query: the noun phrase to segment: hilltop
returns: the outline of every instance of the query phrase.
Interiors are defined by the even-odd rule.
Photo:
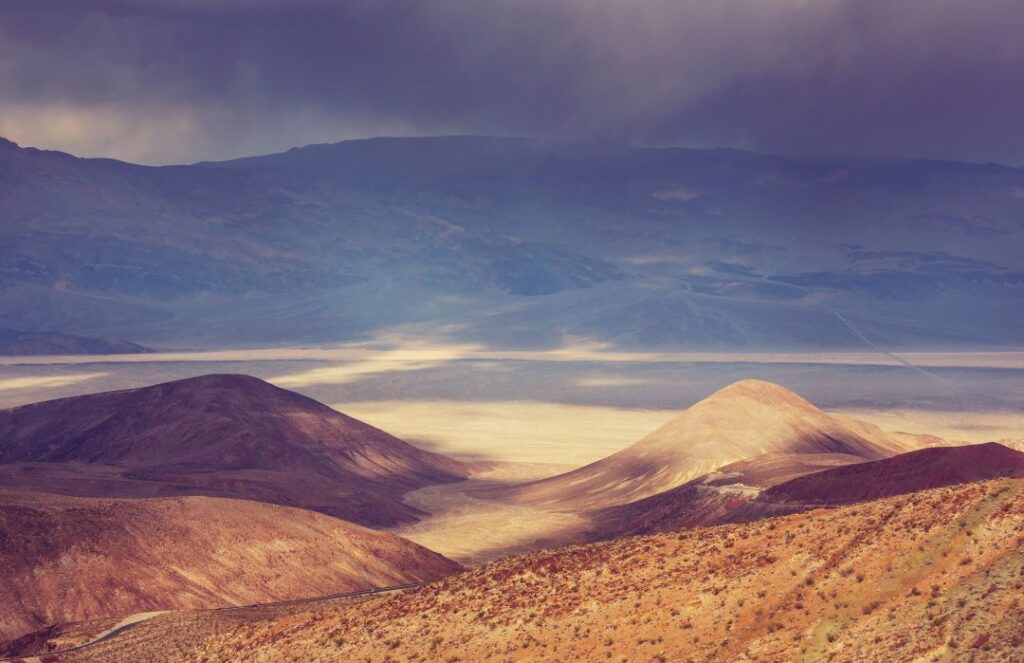
[[[907,438],[889,434],[872,425],[829,415],[783,386],[758,380],[744,380],[726,386],[689,408],[666,424],[624,450],[584,467],[550,478],[518,486],[497,494],[519,501],[563,508],[592,509],[635,501],[676,487],[731,463],[769,454],[784,455],[799,464],[804,457],[819,454],[840,454],[857,461],[877,460],[909,450]]]
[[[245,375],[207,375],[131,390],[78,396],[0,411],[0,485],[25,487],[67,494],[117,497],[203,495],[244,498],[311,509],[369,526],[386,526],[415,520],[421,513],[402,502],[401,495],[416,488],[464,479],[470,470],[466,464],[419,448],[304,396]]]

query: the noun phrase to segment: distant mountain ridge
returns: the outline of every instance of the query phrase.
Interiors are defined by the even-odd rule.
[[[1024,325],[1024,225],[1024,170],[999,166],[922,161],[797,160],[732,150],[652,149],[557,144],[530,140],[453,136],[352,141],[224,162],[153,168],[19,147],[7,141],[0,146],[0,327],[130,339],[144,344],[213,344],[348,340],[396,326],[504,346],[553,346],[574,335],[633,347],[802,349],[862,347],[864,337],[888,347],[1003,347],[1020,343],[1013,331]]]
[[[79,355],[102,354],[142,354],[151,352],[151,350],[139,345],[117,339],[98,339],[54,332],[25,332],[0,327],[0,355],[18,356],[23,355]]]

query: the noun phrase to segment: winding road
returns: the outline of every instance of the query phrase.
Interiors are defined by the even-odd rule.
[[[63,649],[37,654],[0,658],[0,662],[21,663],[41,663],[43,658],[58,657],[62,655],[77,652],[110,639],[127,629],[171,611],[155,611],[134,614],[125,618],[112,627],[99,633],[84,643]],[[210,611],[225,611],[284,606],[360,597],[406,590],[421,586],[424,583],[409,583],[405,584],[364,590],[356,592],[340,593],[314,597],[236,606],[227,606],[219,608],[211,608]]]

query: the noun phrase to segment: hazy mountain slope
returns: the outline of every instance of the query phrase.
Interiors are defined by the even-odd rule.
[[[351,275],[316,268],[287,251],[225,228],[213,199],[202,211],[196,209],[197,201],[184,198],[191,186],[200,186],[218,199],[235,194],[243,186],[250,194],[255,183],[248,184],[231,175],[206,177],[204,183],[193,177],[189,187],[183,187],[176,168],[151,168],[107,160],[79,159],[63,153],[22,148],[5,141],[0,144],[0,204],[4,221],[0,226],[4,242],[1,285],[40,284],[72,292],[113,294],[122,299],[140,297],[162,300],[187,292],[202,291],[239,294],[255,287],[272,291],[317,283],[323,285],[354,282]]]
[[[0,327],[0,355],[76,355],[99,354],[130,354],[151,352],[147,348],[128,342],[115,339],[100,339],[50,332],[24,332]]]
[[[0,568],[4,569],[0,590],[0,638],[12,638],[51,623],[120,616],[151,610],[203,608],[298,598],[439,578],[461,569],[457,564],[397,536],[368,529],[314,512],[239,500],[202,497],[126,500],[68,497],[44,493],[0,490]]]
[[[352,605],[310,606],[307,612],[233,626],[212,636],[201,634],[203,614],[157,619],[90,653],[112,662],[173,646],[182,653],[178,658],[212,660],[297,658],[313,661],[335,660],[340,656],[358,660],[621,660],[826,660],[832,657],[848,661],[973,660],[1017,660],[1024,656],[1023,556],[1018,555],[1024,533],[1024,480],[1001,480],[916,493],[839,509],[815,511],[762,522],[692,530],[547,551],[507,559],[406,593]]]
[[[793,348],[861,348],[867,340],[885,347],[1016,346],[1024,317],[1024,195],[1024,170],[999,166],[927,161],[796,160],[732,150],[640,149],[462,136],[352,141],[215,164],[151,168],[107,160],[84,159],[0,143],[0,325],[174,344],[277,343],[295,340],[344,340],[396,325],[423,324],[426,332],[502,344],[553,345],[568,335],[593,337],[626,346]],[[249,320],[270,318],[281,324],[252,325]]]
[[[419,512],[401,502],[402,493],[428,485],[460,480],[467,475],[468,466],[446,457],[427,452],[317,402],[246,375],[208,375],[138,389],[68,398],[0,411],[0,485],[20,485],[69,494],[109,496],[144,496],[198,494],[246,498],[313,509],[367,525],[390,525],[413,520]]]
[[[659,429],[624,450],[582,468],[547,479],[525,484],[504,492],[505,496],[525,502],[577,509],[592,509],[635,501],[675,487],[728,464],[771,453],[794,454],[846,454],[865,460],[877,460],[906,450],[906,442],[867,424],[855,428],[821,411],[805,400],[781,386],[756,380],[744,380],[728,386],[689,408]]]
[[[315,307],[354,321],[337,328],[336,340],[380,326],[430,317],[445,307],[445,298],[468,293],[492,297],[503,292],[526,297],[621,278],[618,270],[609,263],[573,252],[555,242],[526,241],[515,235],[465,226],[412,204],[376,197],[374,186],[364,191],[350,183],[323,183],[294,175],[198,166],[151,168],[107,160],[79,159],[60,153],[21,148],[4,140],[0,152],[0,319],[74,332],[123,330],[154,337],[204,329],[193,323],[191,313],[214,307],[221,323],[230,323],[232,308],[265,296],[318,292],[322,298]],[[64,301],[38,300],[32,313],[21,310],[19,293],[32,286],[57,289]],[[386,311],[398,303],[382,294],[396,287],[427,288],[427,297],[407,297],[410,305]],[[281,338],[254,327],[237,327],[236,336],[221,332],[219,340]],[[87,302],[96,298],[106,300],[109,313],[99,321],[89,313]],[[308,322],[325,338],[331,327]],[[343,297],[331,297],[339,289],[348,289]]]

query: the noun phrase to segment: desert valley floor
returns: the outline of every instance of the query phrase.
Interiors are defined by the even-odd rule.
[[[613,352],[591,344],[544,352],[490,351],[474,347],[386,341],[351,346],[92,357],[0,357],[0,430],[8,439],[0,474],[0,523],[24,539],[0,552],[25,565],[3,600],[19,609],[0,624],[13,639],[0,653],[25,656],[85,643],[134,613],[141,622],[59,660],[679,660],[876,660],[883,649],[895,660],[1023,660],[1024,625],[1020,602],[1024,538],[1024,353],[970,353],[717,355]],[[122,407],[119,394],[88,402],[73,397],[121,389],[145,423],[88,421],[94,409]],[[319,479],[319,438],[360,439],[361,451],[331,457],[329,480]],[[49,555],[40,546],[36,567],[22,553],[46,543],[69,551],[60,574],[38,585]],[[426,586],[383,596],[298,602],[292,600],[423,581]],[[193,445],[154,452],[149,421]],[[293,444],[285,469],[254,433]],[[24,529],[31,509],[65,539]],[[97,429],[126,441],[114,452],[92,438]],[[88,582],[110,587],[117,599],[90,599]],[[34,420],[85,421],[73,429],[39,428]],[[188,559],[178,559],[175,536],[197,541]],[[52,412],[20,406],[62,398]],[[103,542],[75,514],[91,514]],[[217,533],[179,524],[216,521]],[[223,431],[212,443],[200,433],[208,427]],[[262,413],[231,422],[238,409]],[[178,569],[172,578],[154,570],[161,565]],[[177,379],[159,392],[140,388]],[[284,604],[209,611],[285,600]],[[208,419],[185,422],[197,410]]]
[[[1024,353],[911,353],[894,357],[876,353],[721,354],[637,352],[612,352],[587,343],[556,351],[495,352],[474,347],[386,338],[376,342],[339,347],[168,353],[102,357],[0,357],[0,408],[91,392],[139,387],[163,381],[211,373],[246,373],[307,395],[424,448],[465,460],[489,463],[471,482],[428,487],[407,495],[406,500],[432,515],[397,532],[463,563],[476,563],[534,547],[536,542],[570,532],[581,524],[575,515],[474,497],[475,487],[543,478],[604,458],[666,423],[682,409],[732,381],[753,377],[783,384],[829,411],[852,416],[893,431],[936,435],[949,440],[980,442],[1024,438]]]

